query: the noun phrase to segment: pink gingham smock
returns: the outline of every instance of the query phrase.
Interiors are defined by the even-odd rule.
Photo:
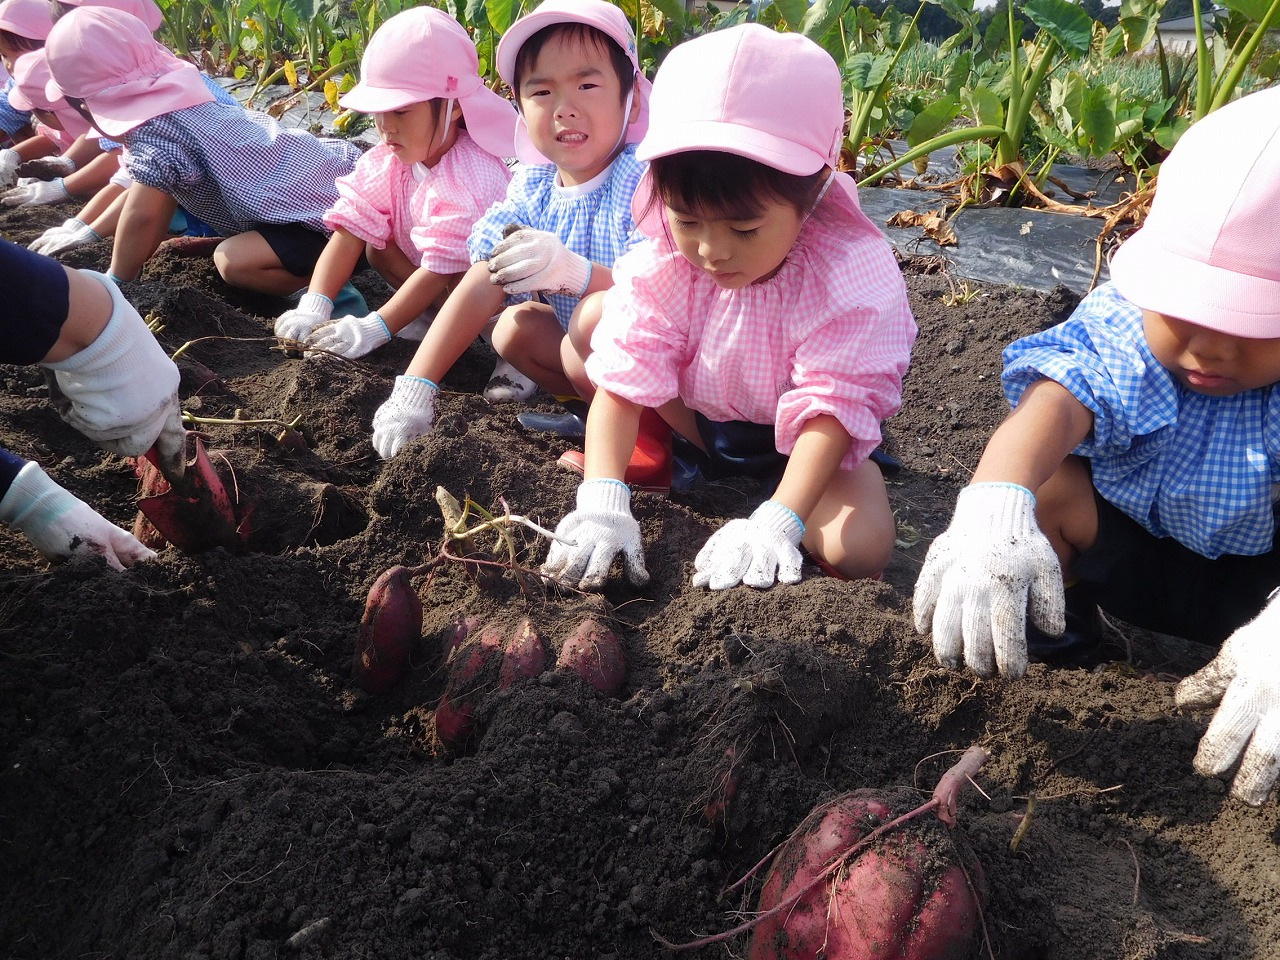
[[[342,228],[379,250],[392,241],[413,262],[432,273],[445,275],[463,272],[472,265],[466,242],[474,225],[491,205],[504,198],[511,174],[503,161],[480,148],[464,129],[460,131],[454,144],[432,169],[400,162],[385,143],[374,147],[359,159],[353,172],[336,180],[340,200],[325,214],[324,223],[330,229]]]
[[[36,122],[34,127],[36,135],[45,137],[53,142],[58,146],[60,154],[65,152],[74,144],[76,137],[63,130],[56,129],[40,122]]]
[[[900,408],[902,383],[917,330],[909,308],[905,285],[887,240],[863,218],[847,215],[853,200],[841,190],[831,190],[803,227],[789,256],[772,279],[737,290],[721,290],[706,273],[686,260],[667,237],[652,238],[618,260],[613,267],[614,286],[606,293],[602,318],[593,336],[586,371],[596,386],[643,406],[656,407],[675,397],[711,420],[774,423],[776,450],[789,456],[806,421],[818,415],[833,415],[854,440],[841,466],[850,470],[868,457],[881,440],[880,423]]]

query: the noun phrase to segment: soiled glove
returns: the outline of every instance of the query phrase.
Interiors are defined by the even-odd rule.
[[[180,378],[178,369],[116,285],[101,279],[112,298],[113,310],[106,326],[92,344],[65,360],[41,365],[54,373],[51,394],[62,418],[71,426],[107,450],[126,456],[140,456],[153,446],[163,433],[167,435],[168,449],[177,446],[173,437],[182,437],[181,416],[177,394]]]
[[[59,203],[68,201],[73,199],[66,189],[62,177],[47,181],[26,179],[19,181],[17,186],[0,196],[0,205],[7,207],[18,207]]]
[[[1255,807],[1263,803],[1274,786],[1280,767],[1280,602],[1275,593],[1257,617],[1234,632],[1210,664],[1180,682],[1174,695],[1179,708],[1202,708],[1219,705],[1194,758],[1195,769],[1206,777],[1221,774],[1240,761],[1231,791],[1234,796]]]
[[[1007,483],[977,483],[962,489],[951,525],[934,542],[927,555],[914,592],[915,629],[923,635],[932,625],[934,653],[941,663],[954,669],[966,664],[982,677],[997,672],[1016,679],[1027,669],[1026,618],[1029,608],[1033,623],[1045,633],[1055,637],[1065,630],[1065,605],[1061,568],[1052,547],[1035,522],[1035,496],[1024,487]]]
[[[18,152],[11,148],[0,149],[0,188],[9,188],[15,185],[17,178],[17,168],[23,162]]]
[[[376,311],[360,318],[350,316],[326,322],[315,328],[304,340],[307,348],[335,353],[350,359],[359,358],[390,342],[392,336],[381,314]]]
[[[389,459],[395,456],[406,443],[429,432],[434,421],[435,401],[440,389],[432,380],[419,377],[401,375],[396,377],[391,397],[379,407],[374,416],[372,443],[381,458]]]
[[[314,329],[331,318],[334,306],[331,299],[321,294],[307,293],[302,296],[297,307],[286,312],[276,319],[274,326],[274,335],[281,338],[304,341]]]
[[[136,562],[154,557],[155,553],[126,531],[109,522],[89,506],[52,480],[35,462],[29,462],[21,470],[0,502],[0,520],[26,536],[37,550],[50,562],[59,563],[77,556],[102,555],[113,569],[122,570]]]
[[[558,539],[552,542],[547,558],[541,569],[543,575],[586,590],[600,590],[608,578],[614,559],[621,553],[626,578],[634,586],[641,587],[649,582],[639,525],[630,512],[630,490],[621,480],[595,479],[582,482],[578,487],[575,510],[564,517],[554,531]]]
[[[100,235],[89,226],[78,219],[68,219],[59,226],[51,228],[29,245],[31,251],[49,256],[53,256],[102,239]]]
[[[492,283],[502,286],[506,294],[524,294],[542,291],[581,297],[587,288],[592,270],[591,261],[568,250],[554,233],[523,227],[512,232],[495,246],[488,261]]]
[[[21,164],[17,170],[19,177],[46,180],[58,177],[64,177],[76,171],[77,167],[76,161],[65,155],[41,157]]]
[[[766,500],[749,518],[732,520],[714,533],[695,557],[694,586],[718,590],[730,588],[741,583],[758,588],[768,588],[779,582],[792,584],[801,581],[802,558],[798,548],[805,532],[805,525],[794,512],[776,501]]]

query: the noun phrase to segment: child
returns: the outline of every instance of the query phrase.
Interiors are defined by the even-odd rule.
[[[580,298],[610,286],[613,260],[637,240],[629,203],[642,170],[632,145],[646,129],[648,82],[640,73],[633,32],[622,10],[602,0],[548,0],[512,25],[497,47],[498,73],[516,94],[521,116],[517,131],[517,153],[524,164],[511,181],[505,201],[492,208],[475,226],[468,243],[473,264],[437,315],[404,376],[397,376],[393,393],[374,416],[373,444],[383,459],[393,457],[406,442],[427,432],[433,424],[438,383],[511,295],[520,301],[503,312],[493,332],[493,347],[522,373],[554,395],[573,393],[560,361],[560,345]],[[528,300],[529,294],[543,294],[546,301]]]
[[[1013,411],[991,438],[969,485],[961,491],[953,523],[931,546],[915,590],[915,625],[922,634],[932,626],[935,654],[947,666],[967,665],[981,675],[1022,676],[1031,655],[1057,662],[1088,662],[1097,656],[1096,605],[1131,623],[1223,647],[1208,667],[1178,684],[1180,706],[1222,705],[1201,742],[1194,765],[1203,775],[1222,773],[1244,754],[1232,793],[1251,804],[1261,804],[1273,786],[1280,761],[1280,659],[1276,655],[1280,613],[1274,591],[1280,580],[1273,488],[1280,476],[1280,257],[1271,225],[1280,195],[1280,89],[1269,89],[1225,106],[1193,124],[1161,166],[1155,199],[1143,227],[1118,249],[1111,264],[1112,279],[1085,298],[1067,322],[1007,347],[1003,380]],[[1030,605],[1032,628],[1023,628]]]
[[[9,102],[15,86],[14,74],[18,61],[25,55],[42,48],[52,24],[47,0],[5,0],[0,5],[0,60],[7,75],[3,95],[4,131],[16,143],[28,140],[33,132],[30,112],[16,107]],[[10,146],[0,150],[0,188],[12,187],[16,181],[18,165],[34,157],[22,155]]]
[[[489,207],[503,198],[510,176],[502,157],[513,156],[516,115],[510,103],[487,88],[479,75],[476,47],[458,22],[442,10],[420,6],[391,17],[373,36],[362,59],[361,80],[340,102],[345,107],[373,115],[383,142],[361,157],[353,173],[336,182],[341,199],[323,218],[333,232],[299,306],[277,319],[275,333],[348,358],[360,357],[386,343],[437,302],[470,265],[466,241],[473,226]],[[360,318],[350,316],[330,321],[334,298],[366,254],[369,262],[397,292],[380,310]]]
[[[126,148],[125,166],[132,179],[116,231],[110,275],[120,282],[134,279],[166,235],[177,203],[227,238],[214,253],[215,264],[226,283],[268,294],[286,296],[303,287],[328,239],[321,216],[338,199],[334,181],[352,170],[360,151],[352,144],[336,140],[321,141],[303,131],[287,130],[270,117],[217,101],[194,66],[178,59],[153,38],[144,23],[132,15],[109,8],[84,6],[63,15],[51,30],[45,52],[58,92],[104,135],[120,140]]]
[[[801,580],[800,544],[844,577],[877,577],[890,558],[896,531],[883,480],[869,456],[880,441],[880,421],[896,412],[916,330],[899,269],[886,239],[858,208],[853,180],[834,171],[845,115],[839,69],[827,52],[799,34],[780,34],[759,25],[743,25],[688,41],[670,52],[654,83],[651,128],[636,154],[651,165],[635,199],[641,226],[652,239],[616,264],[614,287],[604,295],[585,370],[596,390],[588,415],[584,482],[578,488],[577,509],[562,520],[542,572],[585,589],[600,588],[619,552],[632,584],[647,583],[639,526],[630,513],[630,492],[622,480],[642,407],[657,408],[672,427],[704,452],[712,473],[756,476],[777,484],[774,494],[746,519],[734,519],[712,535],[695,560],[694,584],[722,590],[741,583],[760,588]]]

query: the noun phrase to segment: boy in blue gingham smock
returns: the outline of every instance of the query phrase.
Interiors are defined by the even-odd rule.
[[[1012,344],[1005,352],[1004,387],[1014,410],[991,438],[947,530],[930,547],[914,593],[916,628],[932,632],[935,655],[944,665],[1018,678],[1032,657],[1053,664],[1090,665],[1106,659],[1096,614],[1099,607],[1125,622],[1221,647],[1209,665],[1178,683],[1174,701],[1183,708],[1217,707],[1193,762],[1198,773],[1214,776],[1238,767],[1231,793],[1254,806],[1268,797],[1280,770],[1280,563],[1273,489],[1280,477],[1280,254],[1273,213],[1280,200],[1280,87],[1238,99],[1193,123],[1161,166],[1157,193],[1142,227],[1112,255],[1111,281],[1088,296],[1065,323]]]

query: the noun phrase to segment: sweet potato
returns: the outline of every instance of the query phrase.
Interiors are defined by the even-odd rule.
[[[541,674],[546,669],[547,651],[545,642],[529,619],[523,618],[507,641],[503,649],[503,657],[499,677],[499,689],[507,689],[522,680],[531,679]]]
[[[757,909],[763,913],[805,891],[792,905],[764,919],[754,928],[749,960],[958,960],[970,955],[980,914],[981,871],[965,846],[932,815],[912,819],[850,854],[850,850],[873,830],[909,810],[911,805],[887,793],[858,789],[817,807],[778,851],[762,888]],[[845,861],[817,883],[812,882],[840,860]]]
[[[422,632],[423,610],[421,602],[411,583],[407,568],[396,565],[381,574],[370,589],[360,627],[352,670],[353,677],[359,686],[370,693],[383,693],[391,689],[402,677],[407,670],[412,649]]]
[[[625,680],[626,666],[621,644],[615,634],[591,617],[582,622],[572,635],[562,645],[557,660],[557,668],[572,671],[597,690],[608,695],[616,694],[622,687]]]
[[[456,649],[462,645],[470,636],[478,630],[480,623],[478,618],[461,612],[456,614],[448,629],[442,650],[442,662],[448,662]]]
[[[464,746],[474,733],[474,712],[483,696],[494,687],[496,666],[501,656],[501,635],[496,627],[487,627],[477,636],[473,635],[452,651],[448,663],[448,677],[444,691],[435,711],[434,722],[436,736],[442,746],[454,752]]]

